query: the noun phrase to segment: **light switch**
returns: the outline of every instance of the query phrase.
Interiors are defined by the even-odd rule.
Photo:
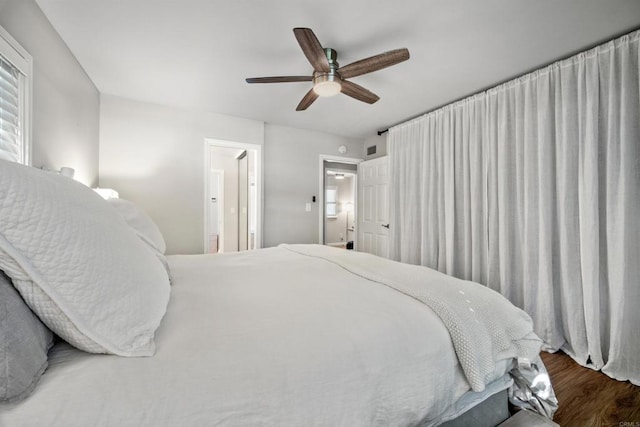
[[[306,203],[305,208],[306,212],[311,212],[311,203]]]
[[[230,212],[231,214],[235,214],[236,210],[235,212],[235,208],[231,207],[233,208],[230,208]]]

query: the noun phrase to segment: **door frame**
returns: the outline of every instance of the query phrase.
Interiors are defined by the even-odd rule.
[[[358,165],[364,159],[323,154],[319,154],[319,190],[318,194],[319,212],[319,226],[318,243],[322,245],[324,242],[324,194],[325,180],[324,161]],[[354,218],[357,218],[357,206],[358,196],[357,181],[354,189]],[[354,250],[357,250],[357,230],[354,234]],[[354,228],[357,227],[355,220],[354,222]],[[357,168],[355,174],[357,179]]]
[[[209,247],[209,239],[208,241],[209,229],[208,221],[209,215],[209,171],[211,168],[211,156],[210,152],[212,147],[218,147],[249,150],[254,150],[256,154],[256,222],[255,247],[257,249],[262,247],[263,235],[263,210],[264,202],[263,183],[264,177],[263,164],[264,160],[263,155],[262,145],[210,138],[205,138],[203,146],[204,156],[204,194],[203,198],[204,202],[204,234],[203,238],[204,244],[204,253],[208,253]]]

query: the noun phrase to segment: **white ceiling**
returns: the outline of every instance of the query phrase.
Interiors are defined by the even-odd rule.
[[[203,110],[265,121],[271,123],[356,137],[366,137],[379,130],[526,72],[640,26],[640,0],[312,0],[36,0],[41,8],[102,93],[181,108]],[[343,95],[318,100],[305,112],[296,112],[295,107],[310,87],[311,83],[246,84],[245,77],[311,74],[312,70],[291,32],[294,27],[311,27],[324,47],[336,48],[341,65],[395,48],[408,47],[412,59],[394,67],[352,79],[382,97],[376,104],[368,105]]]

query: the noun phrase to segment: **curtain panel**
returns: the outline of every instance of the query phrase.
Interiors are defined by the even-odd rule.
[[[549,350],[563,349],[580,364],[601,370],[611,377],[640,385],[640,242],[640,30],[395,127],[389,130],[389,154],[391,171],[390,254],[394,260],[424,265],[451,275],[484,284],[501,293],[532,316],[537,334],[544,340]]]

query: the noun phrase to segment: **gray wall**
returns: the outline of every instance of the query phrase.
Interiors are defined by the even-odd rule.
[[[336,136],[324,133],[263,124],[263,122],[212,113],[183,110],[135,101],[104,94],[101,98],[100,125],[100,186],[117,189],[122,197],[136,202],[154,219],[165,236],[168,253],[202,253],[204,236],[204,196],[205,138],[209,138],[263,145],[264,196],[263,213],[263,247],[272,246],[281,243],[317,243],[319,224],[318,203],[312,203],[312,212],[305,212],[305,203],[310,202],[313,195],[318,196],[319,178],[319,154],[329,154],[339,156],[338,147],[345,144],[348,149],[347,157],[363,158],[363,140]]]
[[[363,158],[363,139],[341,137],[324,133],[266,124],[264,156],[265,160],[265,183],[264,247],[274,246],[281,243],[319,243],[319,193],[319,160],[321,153],[343,157]],[[305,212],[305,204],[311,202],[314,195],[317,203],[311,203],[311,212]],[[339,154],[338,149],[339,145],[345,145],[348,150],[346,154]]]
[[[212,113],[182,110],[102,94],[100,116],[100,187],[115,188],[122,198],[132,200],[147,212],[159,226],[167,243],[167,253],[202,253],[204,249],[204,198],[205,138],[210,138],[262,145],[264,135],[263,122]]]
[[[33,110],[32,133],[32,164],[37,167],[48,166],[58,169],[63,166],[73,167],[76,171],[75,178],[88,185],[95,186],[98,180],[99,130],[99,92],[37,5],[34,0],[2,0],[0,4],[0,25],[29,52],[33,59]]]
[[[365,159],[368,160],[384,156],[387,154],[387,141],[388,131],[382,135],[373,134],[365,139],[364,143],[364,147]],[[372,155],[366,155],[367,148],[374,145],[376,146],[376,154]]]

